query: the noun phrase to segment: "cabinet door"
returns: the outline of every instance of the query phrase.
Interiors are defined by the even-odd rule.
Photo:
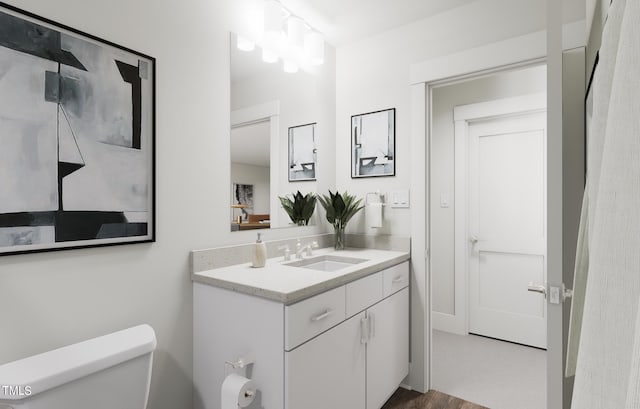
[[[361,327],[365,319],[364,311],[293,350],[285,353],[285,409],[327,409],[334,408],[365,409],[366,386],[365,381],[365,346],[363,340]]]
[[[367,346],[367,377],[367,409],[380,409],[397,388],[404,378],[409,374],[409,290],[406,288],[366,310],[367,311],[371,334]]]

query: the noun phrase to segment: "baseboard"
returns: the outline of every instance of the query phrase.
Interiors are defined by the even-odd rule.
[[[451,333],[461,335],[466,335],[468,334],[465,323],[463,317],[455,315],[434,311],[433,310],[431,314],[432,320],[432,329]]]

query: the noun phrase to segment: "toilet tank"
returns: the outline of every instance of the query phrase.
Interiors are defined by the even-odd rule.
[[[6,364],[0,365],[0,409],[112,409],[116,408],[131,409],[146,409],[152,367],[152,356],[156,346],[155,331],[148,325],[141,325]]]

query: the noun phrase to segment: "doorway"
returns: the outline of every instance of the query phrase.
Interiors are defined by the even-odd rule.
[[[432,388],[493,409],[510,408],[546,409],[546,302],[541,294],[527,292],[528,281],[546,282],[546,65],[540,64],[434,86],[431,91],[430,208],[429,215],[430,225],[432,296]]]

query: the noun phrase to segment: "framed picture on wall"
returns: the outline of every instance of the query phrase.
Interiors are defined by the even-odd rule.
[[[5,4],[0,3],[0,157],[0,255],[30,252],[155,241],[155,59],[143,54]]]
[[[395,176],[395,108],[351,116],[351,148],[352,152],[351,171],[351,178],[357,178],[383,176]]]
[[[316,166],[317,152],[315,142],[315,129],[316,123],[296,126],[288,128],[288,156],[289,182],[300,181],[316,181]]]

